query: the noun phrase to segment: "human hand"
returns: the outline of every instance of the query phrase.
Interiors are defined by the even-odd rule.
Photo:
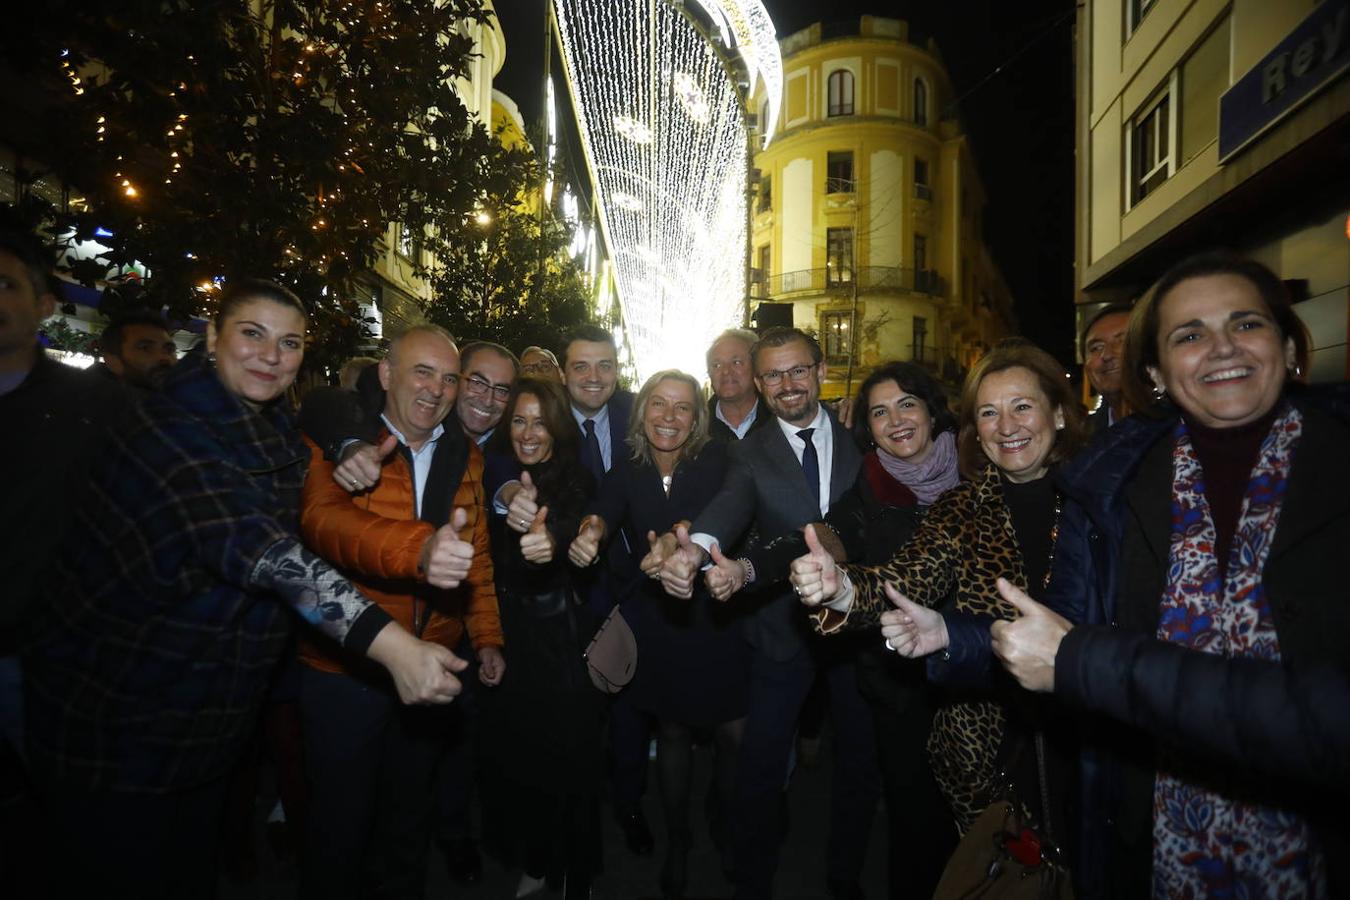
[[[674,534],[670,532],[665,533],[658,537],[654,531],[649,531],[647,537],[649,544],[649,551],[640,562],[640,568],[642,572],[652,579],[659,579],[663,565],[678,549],[678,543]]]
[[[1073,625],[1055,612],[1031,599],[1026,593],[1000,577],[996,582],[1000,595],[1020,613],[1020,617],[1012,621],[1000,620],[991,626],[992,649],[1007,670],[1029,691],[1052,692],[1054,688],[1054,666],[1058,648],[1064,636]]]
[[[449,523],[439,529],[428,538],[422,549],[420,567],[428,584],[440,588],[457,588],[468,573],[471,566],[474,553],[473,545],[457,536],[467,523],[467,511],[457,507],[453,512]]]
[[[555,548],[555,542],[545,525],[548,507],[543,506],[538,509],[527,530],[520,540],[521,554],[527,562],[541,565],[552,561]]]
[[[887,648],[906,658],[916,658],[928,655],[946,648],[950,642],[944,617],[936,611],[911,602],[892,585],[888,583],[884,585],[884,593],[896,609],[886,611],[881,616],[881,631]]]
[[[538,511],[538,488],[533,484],[530,472],[523,472],[520,479],[520,485],[509,502],[506,519],[508,527],[517,532],[523,534],[527,532]]]
[[[389,671],[401,701],[406,704],[441,704],[449,702],[462,691],[462,684],[455,674],[463,671],[469,664],[441,645],[419,640],[396,622],[390,622],[381,629],[368,648],[367,655],[382,665]]]
[[[713,566],[705,572],[705,581],[710,593],[714,599],[723,602],[744,586],[747,576],[744,564],[739,560],[727,558],[722,554],[718,543],[713,543],[710,549],[710,555]]]
[[[687,528],[683,524],[676,526],[675,535],[677,546],[673,554],[668,557],[660,569],[660,580],[665,591],[672,596],[683,599],[692,597],[694,581],[703,562],[703,550],[692,542]]]
[[[844,397],[835,401],[835,409],[838,420],[841,426],[846,430],[851,430],[853,425],[853,413],[854,405],[851,397]]]
[[[834,598],[840,587],[838,568],[832,555],[823,545],[818,536],[814,525],[807,525],[803,532],[809,552],[790,563],[789,576],[794,589],[803,603],[808,606],[817,606]]]
[[[391,434],[377,446],[358,441],[348,446],[332,473],[333,480],[341,487],[351,493],[357,493],[374,487],[380,480],[383,461],[399,446],[398,438]]]
[[[496,686],[501,682],[506,666],[504,658],[499,648],[493,647],[485,647],[477,651],[479,663],[479,681],[486,686]]]
[[[581,567],[586,567],[590,565],[598,558],[599,546],[605,532],[605,523],[598,515],[591,515],[582,520],[576,536],[569,547],[568,555],[571,562],[575,565]]]

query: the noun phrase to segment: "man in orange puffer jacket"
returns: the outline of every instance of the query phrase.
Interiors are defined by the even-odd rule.
[[[382,461],[379,481],[351,493],[337,484],[320,448],[308,440],[311,462],[303,493],[301,528],[309,547],[340,569],[362,591],[414,634],[454,649],[466,628],[478,658],[480,680],[489,686],[499,683],[505,670],[482,484],[483,456],[455,423],[441,424],[455,404],[460,367],[459,354],[448,333],[434,326],[417,326],[395,340],[378,373],[386,395],[379,449]],[[301,708],[306,772],[312,789],[302,875],[302,895],[330,899],[375,893],[421,897],[430,829],[434,767],[447,738],[445,710],[401,706],[386,677],[332,645],[302,640]]]

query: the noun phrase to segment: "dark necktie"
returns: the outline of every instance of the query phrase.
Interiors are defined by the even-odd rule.
[[[584,433],[581,451],[582,463],[595,479],[597,484],[602,480],[605,472],[601,451],[595,428],[595,422],[591,419],[586,419],[583,424]]]
[[[797,436],[803,440],[805,444],[801,460],[801,465],[814,505],[818,510],[820,495],[819,470],[819,460],[817,451],[811,439],[815,428],[808,428],[797,431]]]

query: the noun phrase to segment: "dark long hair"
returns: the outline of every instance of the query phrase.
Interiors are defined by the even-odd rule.
[[[554,381],[525,377],[514,382],[500,421],[489,441],[489,449],[514,457],[511,439],[511,421],[521,397],[528,394],[538,399],[545,427],[553,441],[552,454],[549,461],[539,469],[539,477],[535,479],[543,498],[558,494],[562,479],[573,480],[581,469],[579,462],[579,432],[567,397],[562,386]]]
[[[957,419],[951,410],[945,390],[920,366],[910,362],[892,361],[879,367],[864,380],[854,401],[852,434],[861,449],[866,450],[872,446],[872,436],[868,416],[870,391],[879,384],[892,380],[904,391],[924,401],[932,421],[931,436],[935,438],[944,431],[957,431]]]

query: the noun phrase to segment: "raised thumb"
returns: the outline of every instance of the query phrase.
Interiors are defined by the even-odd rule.
[[[390,434],[380,444],[377,449],[378,458],[383,459],[390,455],[398,446],[399,442],[397,436]]]
[[[1039,615],[1043,613],[1045,608],[1030,597],[1026,592],[1012,584],[1006,579],[1001,577],[996,580],[997,589],[1004,600],[1012,606],[1023,616]]]
[[[727,560],[720,550],[720,546],[718,542],[713,542],[710,547],[710,558],[714,565],[720,566]]]
[[[906,597],[894,586],[888,582],[883,585],[886,596],[892,605],[903,611],[912,615],[915,610],[920,608]]]
[[[804,535],[808,549],[812,555],[829,555],[824,548],[817,535],[815,530],[814,525],[808,524],[804,530]]]
[[[532,491],[534,490],[532,479],[530,473],[527,471],[521,474],[520,481],[523,488]]]
[[[692,546],[692,542],[687,528],[680,524],[676,529],[677,542],[681,548],[688,548]]]
[[[654,530],[649,530],[647,533],[647,539],[649,543],[649,548],[653,550],[656,548],[658,542],[658,538]]]
[[[454,534],[458,537],[459,533],[467,525],[467,511],[461,507],[454,508],[454,510],[448,524]]]
[[[547,505],[539,507],[528,529],[528,533],[542,533],[545,528],[545,521],[547,517],[548,508]]]

